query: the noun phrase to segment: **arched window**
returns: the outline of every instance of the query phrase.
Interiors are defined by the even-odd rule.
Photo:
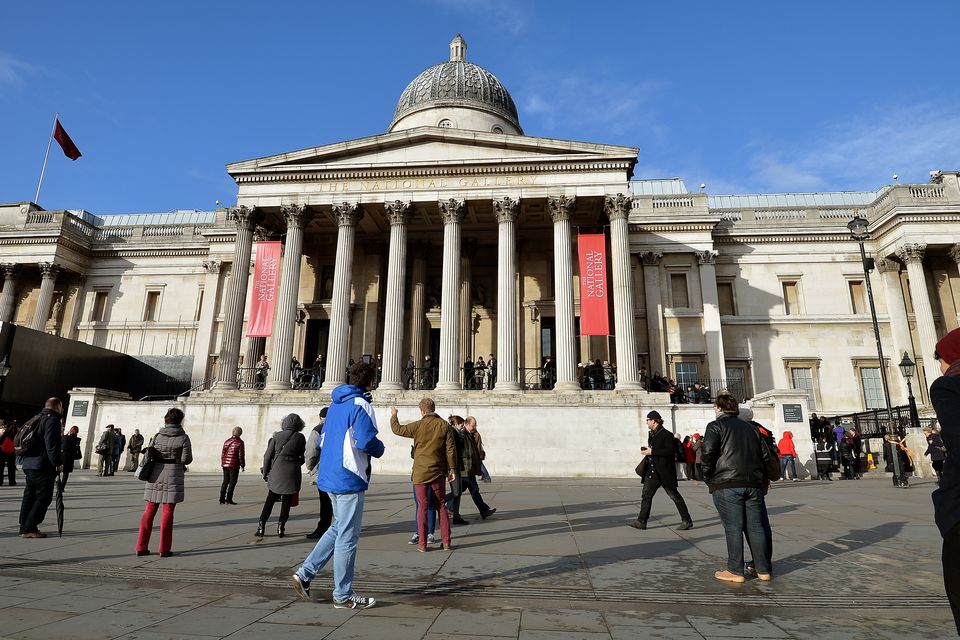
[[[441,120],[440,120],[437,126],[441,128],[452,128],[453,126],[453,122],[449,119],[445,118]]]
[[[503,134],[504,130],[498,125],[496,125],[492,127],[491,132],[495,134]]]

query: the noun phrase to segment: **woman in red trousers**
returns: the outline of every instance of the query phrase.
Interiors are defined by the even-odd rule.
[[[164,425],[154,438],[151,444],[155,451],[153,468],[146,483],[144,496],[146,501],[145,509],[141,519],[136,549],[137,556],[145,556],[150,554],[149,545],[154,520],[158,510],[162,504],[159,551],[161,557],[172,557],[173,518],[175,505],[184,500],[184,468],[192,462],[192,450],[190,440],[182,428],[184,414],[180,409],[172,408],[165,414]]]

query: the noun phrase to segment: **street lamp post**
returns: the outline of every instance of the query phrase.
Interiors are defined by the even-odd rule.
[[[853,239],[858,242],[872,321],[876,345],[888,424],[888,431],[895,434],[898,432],[893,419],[888,381],[884,361],[879,327],[870,278],[873,262],[872,258],[868,260],[865,250],[864,241],[869,238],[868,226],[869,222],[857,212],[855,216],[847,225]],[[895,478],[900,476],[899,456],[891,442],[891,452]]]
[[[919,418],[916,405],[916,400],[913,394],[911,381],[916,369],[916,364],[912,361],[907,352],[904,352],[903,357],[898,366],[903,376],[907,383],[908,389],[908,403],[910,416],[911,426],[915,428],[919,427]]]

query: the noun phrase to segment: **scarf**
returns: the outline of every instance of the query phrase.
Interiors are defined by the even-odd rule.
[[[948,370],[942,375],[947,376],[960,376],[960,358],[957,358],[950,364]]]

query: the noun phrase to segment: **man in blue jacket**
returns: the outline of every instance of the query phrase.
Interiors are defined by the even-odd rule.
[[[51,398],[46,401],[44,409],[40,413],[37,431],[30,448],[23,456],[22,468],[26,478],[26,485],[23,493],[20,516],[20,537],[33,539],[48,537],[37,528],[43,521],[52,499],[56,474],[62,471],[61,440],[61,431],[63,412],[63,406],[60,398]]]
[[[334,578],[333,600],[335,608],[360,609],[373,607],[376,599],[360,596],[354,592],[352,584],[358,539],[360,534],[365,495],[371,475],[371,457],[380,458],[385,450],[384,444],[376,437],[378,433],[370,396],[377,374],[375,365],[359,362],[350,369],[350,384],[338,386],[332,393],[332,400],[318,445],[320,450],[317,487],[329,495],[333,506],[334,522],[321,537],[313,550],[292,578],[294,588],[301,597],[310,599],[310,582],[332,557]]]

